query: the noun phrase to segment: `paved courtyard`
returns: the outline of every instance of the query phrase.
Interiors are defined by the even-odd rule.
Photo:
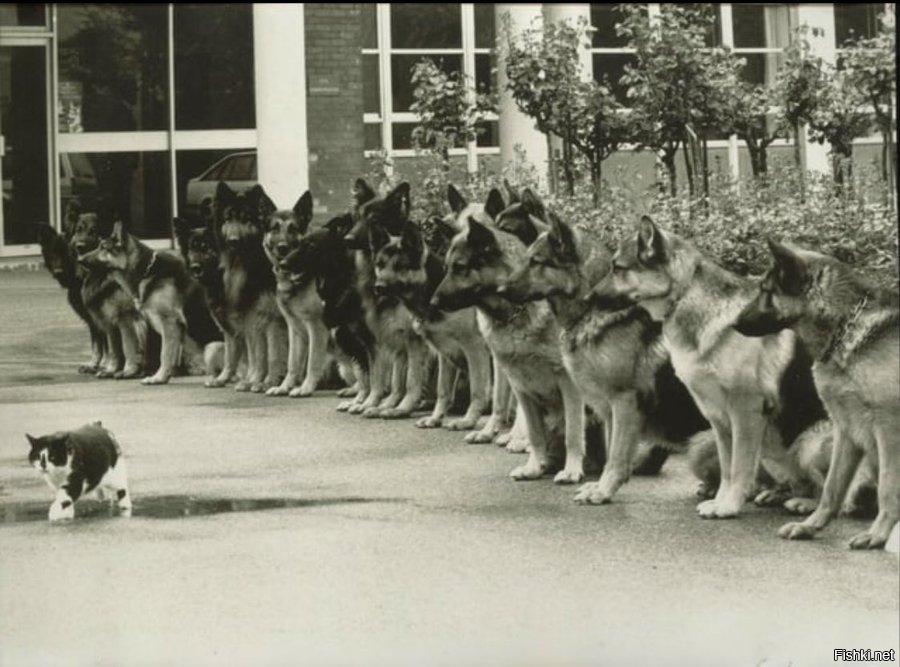
[[[866,523],[843,518],[813,543],[787,543],[774,535],[785,514],[752,508],[737,521],[705,522],[695,516],[694,483],[680,457],[669,461],[659,478],[632,480],[609,507],[580,507],[572,502],[573,490],[544,481],[515,484],[506,474],[520,459],[492,446],[466,446],[458,433],[416,430],[409,422],[373,422],[337,413],[332,391],[304,400],[277,399],[204,388],[200,377],[180,378],[162,388],[78,376],[76,366],[88,356],[87,331],[65,304],[65,295],[45,272],[0,271],[0,644],[0,666],[35,665],[555,665],[833,665],[833,649],[900,649],[898,559],[889,553],[851,553],[845,542]],[[126,453],[136,507],[132,519],[110,518],[96,502],[78,502],[79,520],[59,526],[45,521],[52,493],[26,462],[25,432],[40,434],[99,419],[115,432]]]

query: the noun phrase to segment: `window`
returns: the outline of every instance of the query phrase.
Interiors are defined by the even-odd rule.
[[[35,3],[0,3],[0,27],[40,27],[46,25],[46,5]]]
[[[177,151],[176,156],[178,210],[180,215],[196,222],[203,220],[211,211],[217,185],[220,180],[228,181],[233,190],[243,191],[252,187],[257,181],[256,152],[251,150],[238,151],[228,150],[195,150],[193,151]]]
[[[627,47],[627,39],[617,34],[616,25],[623,20],[624,16],[618,5],[604,4],[592,4],[590,8],[591,24],[593,28],[591,49],[592,53],[593,76],[596,81],[610,86],[619,102],[626,104],[626,89],[619,82],[625,71],[625,66],[634,63],[635,58]]]
[[[746,64],[742,73],[745,79],[752,83],[773,85],[782,60],[782,49],[788,45],[791,33],[794,27],[790,10],[788,5],[760,4],[735,4],[731,8],[734,52],[746,59]]]
[[[870,38],[875,36],[879,28],[879,15],[885,11],[885,3],[834,3],[834,10],[836,45],[840,49],[850,40]]]
[[[253,37],[252,32],[252,8],[248,5],[185,5],[175,4],[174,11],[175,128],[181,130],[205,130],[255,127]]]
[[[422,58],[430,58],[446,72],[461,72],[479,91],[488,92],[495,86],[492,68],[492,53],[495,37],[493,4],[369,4],[362,5],[364,134],[365,150],[411,151],[413,147],[411,135],[417,119],[409,109],[414,99],[411,78],[412,69]],[[457,148],[462,151],[492,150],[497,144],[497,127],[489,127],[473,146]]]

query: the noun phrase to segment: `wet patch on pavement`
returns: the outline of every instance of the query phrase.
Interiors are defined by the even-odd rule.
[[[182,495],[148,496],[133,499],[132,516],[153,519],[176,519],[228,513],[251,512],[280,509],[378,503],[394,503],[402,501],[392,498],[338,497],[332,498],[232,498],[202,497]],[[0,505],[0,525],[4,525],[47,520],[50,502],[25,502]],[[76,520],[93,519],[117,516],[118,510],[114,504],[96,500],[86,500],[76,503]]]

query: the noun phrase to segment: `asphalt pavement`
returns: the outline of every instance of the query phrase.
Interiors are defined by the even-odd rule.
[[[80,376],[75,368],[88,357],[87,332],[66,304],[64,294],[44,272],[0,271],[0,666],[57,665],[450,665],[533,666],[592,665],[833,666],[835,649],[900,649],[900,577],[896,555],[850,552],[846,543],[866,522],[841,518],[813,542],[791,543],[775,536],[786,514],[752,507],[736,521],[703,521],[695,513],[694,483],[681,457],[670,459],[659,477],[632,479],[608,507],[584,507],[572,503],[574,489],[545,481],[513,482],[507,474],[521,459],[493,446],[465,445],[457,432],[416,429],[410,421],[370,421],[336,412],[333,391],[307,399],[272,398],[204,388],[200,377],[179,378],[163,388]],[[117,518],[97,501],[78,501],[75,521],[53,525],[45,519],[53,493],[27,464],[26,432],[37,435],[99,419],[116,434],[126,455],[135,505],[133,518]]]

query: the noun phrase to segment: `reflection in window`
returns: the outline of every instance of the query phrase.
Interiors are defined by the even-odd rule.
[[[169,211],[169,161],[166,152],[129,153],[92,153],[88,154],[60,153],[60,171],[61,211],[65,209],[71,199],[78,198],[88,210],[95,207],[100,199],[110,202],[116,214],[139,238],[171,238],[171,219]]]
[[[185,5],[175,4],[174,9],[174,29],[176,129],[193,130],[255,128],[255,114],[252,9],[251,5]]]
[[[793,27],[789,5],[733,4],[732,9],[732,21],[735,51],[747,61],[742,71],[743,78],[752,83],[771,85],[774,84],[778,69],[783,61],[782,49],[788,45]]]
[[[461,9],[459,4],[432,3],[426,4],[409,4],[391,3],[391,31],[392,49],[460,49],[462,45]]]
[[[72,121],[62,124],[59,131],[118,131],[163,130],[167,127],[167,12],[165,5],[77,5],[59,4],[58,9],[59,63],[60,92],[68,96],[64,101]]]
[[[251,150],[198,150],[176,152],[177,188],[177,204],[179,215],[200,223],[211,210],[217,184],[220,180],[227,181],[232,188],[241,191],[248,189],[257,183],[256,152]]]
[[[590,4],[591,25],[594,29],[592,36],[592,48],[622,48],[627,46],[627,38],[617,34],[616,25],[622,22],[625,16],[618,6],[613,4]]]
[[[5,27],[43,26],[46,25],[46,5],[41,3],[0,3],[0,26]]]
[[[392,77],[392,94],[394,111],[408,111],[414,99],[411,79],[413,67],[426,56],[419,55],[406,54],[402,55],[393,55],[391,59]],[[427,56],[433,60],[438,67],[447,73],[462,70],[462,55],[456,55],[448,54]]]
[[[624,74],[626,65],[634,65],[636,58],[632,53],[593,53],[593,74],[595,80],[609,86],[619,103],[627,106],[627,87],[619,83]]]

